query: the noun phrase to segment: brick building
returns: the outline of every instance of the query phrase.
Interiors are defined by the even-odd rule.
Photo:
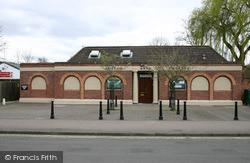
[[[96,104],[101,100],[105,101],[109,96],[109,83],[111,82],[109,77],[100,65],[100,56],[103,51],[112,54],[117,54],[121,56],[122,60],[126,63],[132,63],[127,68],[117,73],[117,77],[115,83],[115,94],[127,104],[140,103],[157,103],[160,99],[164,103],[168,103],[170,93],[168,80],[159,80],[157,72],[152,72],[145,68],[145,64],[148,67],[153,66],[150,62],[152,55],[152,48],[160,48],[151,46],[121,46],[117,47],[84,47],[67,62],[45,63],[35,63],[21,64],[21,86],[28,89],[21,90],[21,95],[20,102],[48,102],[54,98],[55,103],[80,103]],[[228,62],[225,59],[209,46],[169,46],[164,48],[169,56],[173,52],[173,48],[178,50],[178,55],[188,55],[190,60],[196,60],[191,66],[196,68],[183,75],[176,87],[176,97],[182,100],[188,100],[188,104],[233,104],[233,101],[242,99],[243,90],[242,81],[242,67],[240,62]]]

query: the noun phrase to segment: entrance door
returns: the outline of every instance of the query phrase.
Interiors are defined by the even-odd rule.
[[[152,103],[153,101],[153,83],[152,74],[139,74],[139,103]]]

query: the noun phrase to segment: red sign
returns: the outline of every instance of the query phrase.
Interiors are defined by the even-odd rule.
[[[11,73],[9,72],[0,72],[0,77],[11,77]]]

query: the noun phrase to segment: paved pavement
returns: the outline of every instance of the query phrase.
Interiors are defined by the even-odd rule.
[[[181,106],[181,114],[177,115],[175,111],[171,111],[167,106],[163,106],[163,120],[159,122],[159,109],[158,105],[152,104],[124,105],[124,121],[119,120],[120,115],[119,106],[115,110],[111,110],[111,114],[106,114],[106,105],[103,105],[103,120],[98,120],[99,116],[99,105],[55,105],[55,119],[51,120],[50,117],[50,104],[21,104],[17,102],[11,102],[4,106],[0,106],[0,129],[1,133],[32,133],[55,134],[76,134],[109,135],[155,135],[170,136],[177,135],[181,136],[186,135],[207,136],[212,135],[217,136],[221,135],[236,136],[250,136],[250,106],[239,106],[239,120],[234,122],[234,106],[187,106],[187,121],[182,121],[183,113],[183,106]]]
[[[29,119],[48,120],[50,117],[51,108],[50,104],[27,104],[16,102],[11,102],[4,106],[0,106],[0,119]],[[187,105],[187,117],[189,121],[229,121],[233,120],[234,116],[234,106],[191,106]],[[55,105],[55,118],[61,120],[98,120],[99,116],[99,105]],[[123,105],[124,119],[128,121],[153,121],[159,119],[159,106],[156,104],[136,104],[132,105]],[[183,106],[180,106],[180,115],[176,115],[176,111],[170,111],[167,105],[163,105],[163,121],[182,121],[183,117]],[[119,120],[120,116],[120,106],[110,111],[110,114],[106,114],[106,105],[103,105],[103,116],[104,120]],[[239,117],[240,121],[250,121],[250,106],[238,106],[239,113]]]

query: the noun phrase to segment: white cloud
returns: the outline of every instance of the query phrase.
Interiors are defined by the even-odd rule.
[[[202,0],[179,0],[175,1],[169,0],[108,0],[45,0],[41,1],[27,0],[2,0],[0,7],[0,26],[3,26],[5,36],[8,40],[7,59],[11,60],[15,60],[15,54],[17,49],[21,50],[28,50],[32,49],[32,53],[38,57],[45,57],[52,61],[67,61],[67,59],[81,49],[82,46],[98,46],[131,45],[147,45],[152,38],[159,36],[167,37],[172,44],[177,36],[178,31],[182,30],[182,23],[181,19],[185,19],[194,8],[200,6]]]

